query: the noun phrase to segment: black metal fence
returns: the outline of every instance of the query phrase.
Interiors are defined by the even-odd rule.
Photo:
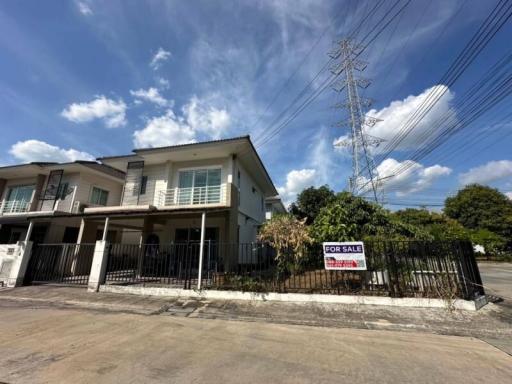
[[[483,294],[482,284],[471,243],[464,241],[374,241],[365,243],[367,271],[341,271],[325,270],[321,246],[307,248],[297,251],[289,250],[279,253],[268,244],[256,243],[245,244],[205,243],[202,274],[202,287],[208,289],[253,291],[262,292],[377,295],[397,297],[459,298],[470,299]],[[151,244],[114,244],[110,245],[106,283],[123,284],[164,285],[189,289],[197,286],[199,263],[199,243],[194,243],[157,245]]]
[[[164,244],[160,245],[150,244],[123,244],[117,243],[109,245],[106,278],[106,282],[112,284],[167,285],[188,289],[197,286],[199,267],[199,243],[188,243]],[[216,263],[219,258],[212,259],[211,243],[206,243],[204,248],[203,275],[202,279],[205,284],[211,277],[211,273],[218,269]]]
[[[88,283],[94,252],[95,244],[74,244],[61,243],[57,244],[36,244],[32,250],[24,280],[25,284],[42,283],[71,284],[76,285],[85,285]]]

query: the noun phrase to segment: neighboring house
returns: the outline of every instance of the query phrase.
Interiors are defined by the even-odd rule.
[[[272,196],[274,197],[270,197],[265,200],[265,212],[266,220],[270,220],[274,215],[279,214],[283,214],[287,212],[285,207],[280,197],[278,196]]]
[[[255,242],[258,229],[265,220],[265,202],[268,197],[276,196],[277,192],[262,162],[248,136],[229,139],[148,149],[135,149],[130,155],[98,158],[102,163],[127,173],[119,207],[98,207],[84,208],[84,226],[95,225],[102,220],[110,228],[123,230],[122,243],[180,243],[200,240],[202,220],[205,219],[204,232],[205,240],[234,244]]]
[[[77,243],[81,222],[80,215],[85,207],[98,206],[119,205],[125,174],[120,171],[103,164],[92,161],[77,161],[70,163],[45,163],[41,162],[0,167],[0,244],[12,244],[25,239],[30,221],[33,225],[31,229],[30,239],[36,243]]]

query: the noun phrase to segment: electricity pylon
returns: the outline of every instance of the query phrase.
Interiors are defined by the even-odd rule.
[[[360,98],[358,88],[367,88],[371,82],[367,79],[354,77],[354,71],[362,72],[366,68],[367,63],[357,58],[363,48],[347,39],[339,41],[336,48],[329,54],[332,59],[338,62],[331,67],[331,72],[336,76],[343,74],[334,84],[333,89],[338,92],[345,90],[346,94],[345,101],[334,105],[335,108],[343,108],[348,110],[349,119],[335,124],[340,127],[348,126],[350,130],[348,138],[337,142],[336,146],[351,148],[352,156],[352,175],[349,179],[349,187],[352,193],[356,195],[363,191],[372,190],[376,203],[378,199],[378,177],[376,173],[374,161],[369,148],[378,146],[385,140],[365,133],[364,126],[372,127],[381,120],[364,114],[363,107],[367,108],[372,104],[372,99]],[[364,170],[369,177],[360,173]]]

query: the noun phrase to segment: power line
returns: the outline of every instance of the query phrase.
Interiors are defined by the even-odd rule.
[[[267,127],[270,127],[279,122],[289,109],[291,109],[307,92],[311,86],[316,80],[329,66],[332,62],[332,60],[328,60],[309,82],[305,86],[288,106],[275,118],[272,121]],[[252,128],[254,128],[261,120],[264,114],[277,99],[284,89],[302,66],[311,53],[328,30],[328,26],[319,38],[315,43],[306,56],[293,73],[286,81],[282,88],[278,92],[278,93],[267,106],[264,113],[260,115],[257,121]],[[360,23],[351,33],[351,36],[359,32],[361,26],[367,18],[374,14],[384,2],[384,0],[379,0],[373,7],[367,15],[362,19]],[[258,137],[254,139],[255,146],[258,146],[258,141],[263,139]],[[337,14],[335,20],[341,12]]]
[[[255,142],[256,147],[260,147],[269,141],[286,126],[298,115],[297,111],[300,112],[323,92],[317,92],[301,103],[290,118],[270,131],[267,135],[262,138],[257,138]],[[410,4],[411,0],[408,0],[385,24],[376,32],[359,52],[358,55],[360,55],[390,23],[402,12]],[[307,91],[309,87],[326,67],[333,61],[329,60],[327,63],[315,77],[306,86],[298,97],[296,97],[289,107],[278,116],[277,121],[281,120],[282,116],[298,102]],[[393,4],[392,8],[396,7],[399,0]],[[328,84],[324,88],[320,88],[322,91],[328,87]],[[365,39],[371,35],[367,34],[364,38]],[[381,19],[378,24],[379,24],[385,19]],[[372,32],[375,30],[372,27]],[[390,13],[387,11],[386,15]],[[268,126],[271,127],[273,123]]]
[[[494,107],[512,92],[512,68],[504,68],[501,70],[491,70],[487,76],[473,86],[457,106],[458,113],[449,111],[432,124],[432,127],[422,135],[426,139],[435,132],[435,138],[426,145],[418,149],[409,158],[413,161],[417,161],[429,154],[436,148],[443,144],[445,139],[459,132]],[[407,163],[393,171],[397,175],[411,167],[411,163]],[[504,57],[499,66],[512,62],[512,52]]]
[[[478,30],[466,46],[462,50],[446,72],[439,83],[448,85],[439,90],[440,87],[436,87],[429,93],[427,97],[403,125],[398,133],[383,150],[388,151],[383,155],[379,155],[381,161],[389,156],[394,149],[403,141],[440,99],[446,92],[449,87],[456,81],[496,34],[510,17],[512,13],[510,12],[511,6],[505,7],[509,1],[500,1],[487,17]]]

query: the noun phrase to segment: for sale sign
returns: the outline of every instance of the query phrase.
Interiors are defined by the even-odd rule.
[[[363,242],[324,242],[323,245],[325,269],[328,270],[366,270],[366,262]]]

